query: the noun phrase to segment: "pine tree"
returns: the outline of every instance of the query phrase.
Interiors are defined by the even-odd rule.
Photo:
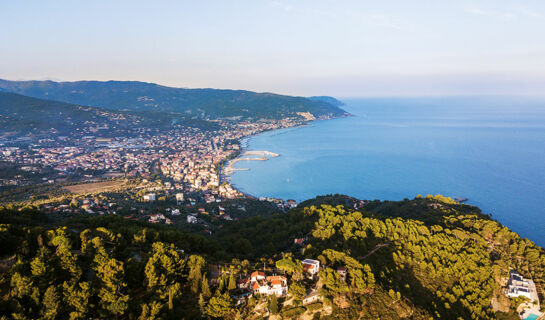
[[[269,305],[269,311],[273,314],[277,314],[279,310],[278,309],[278,303],[276,295],[273,294],[270,300]]]
[[[55,319],[57,316],[60,303],[59,301],[59,297],[54,286],[50,285],[46,290],[44,294],[42,303],[43,305],[43,310],[42,314],[44,319]]]
[[[228,293],[218,294],[211,298],[208,304],[205,309],[206,314],[207,314],[211,317],[216,318],[220,318],[225,316],[231,311],[232,307],[232,302],[230,297]]]
[[[233,273],[231,273],[229,277],[228,290],[230,291],[236,289],[236,283],[235,278]]]
[[[202,293],[199,296],[199,300],[198,302],[201,313],[203,314],[205,313],[206,301]]]
[[[204,297],[205,298],[207,299],[211,297],[211,292],[208,281],[205,275],[203,275],[201,283],[201,292]]]

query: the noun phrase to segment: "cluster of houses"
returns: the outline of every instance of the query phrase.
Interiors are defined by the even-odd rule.
[[[173,224],[173,223],[170,218],[164,217],[166,216],[161,213],[150,214],[149,217],[148,222],[153,223],[158,223]]]
[[[288,284],[287,277],[282,275],[277,275],[267,276],[264,272],[258,271],[254,271],[250,276],[239,280],[237,284],[238,288],[247,290],[251,293],[255,294],[270,295],[275,295],[281,297],[287,295],[288,291]],[[320,263],[318,260],[306,259],[302,261],[304,274],[311,278],[315,278],[318,274],[320,270]]]
[[[237,286],[241,289],[247,289],[251,292],[255,294],[270,295],[283,296],[287,295],[288,291],[288,287],[287,278],[281,275],[266,276],[264,272],[256,271],[246,278],[239,280]]]

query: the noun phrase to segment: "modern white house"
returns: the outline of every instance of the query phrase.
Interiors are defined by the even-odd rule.
[[[303,266],[303,270],[311,276],[317,275],[320,269],[320,263],[318,260],[308,259],[304,259],[302,262]]]
[[[510,273],[506,293],[510,297],[518,297],[522,296],[526,297],[535,303],[539,305],[539,300],[536,289],[535,283],[531,279],[526,279],[521,275],[517,272],[511,269]]]

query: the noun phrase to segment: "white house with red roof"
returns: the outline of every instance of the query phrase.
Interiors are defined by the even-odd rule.
[[[257,294],[269,295],[284,296],[288,294],[288,290],[287,277],[279,275],[271,276],[266,276],[264,272],[256,271],[251,274],[249,278],[243,279],[238,281],[239,288],[248,288],[252,293]]]
[[[318,260],[308,259],[304,259],[302,262],[303,266],[303,270],[311,276],[317,275],[320,269],[320,263]]]

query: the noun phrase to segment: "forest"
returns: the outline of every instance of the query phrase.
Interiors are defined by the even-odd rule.
[[[522,238],[476,208],[439,195],[394,202],[371,201],[354,210],[356,200],[347,196],[331,195],[308,200],[288,212],[231,221],[210,237],[163,225],[152,225],[111,215],[89,218],[77,218],[56,222],[33,208],[0,208],[0,273],[0,311],[2,319],[260,319],[437,319],[519,319],[515,309],[523,300],[506,298],[502,290],[510,270],[516,270],[526,277],[534,280],[542,300],[545,277],[545,251],[529,240]],[[244,297],[237,283],[254,271],[285,275],[288,281],[289,295],[281,297],[256,294]],[[306,276],[301,263],[305,258],[320,261],[320,272],[315,278]],[[319,302],[303,303],[310,292],[317,292]],[[346,277],[338,271],[346,269]]]

